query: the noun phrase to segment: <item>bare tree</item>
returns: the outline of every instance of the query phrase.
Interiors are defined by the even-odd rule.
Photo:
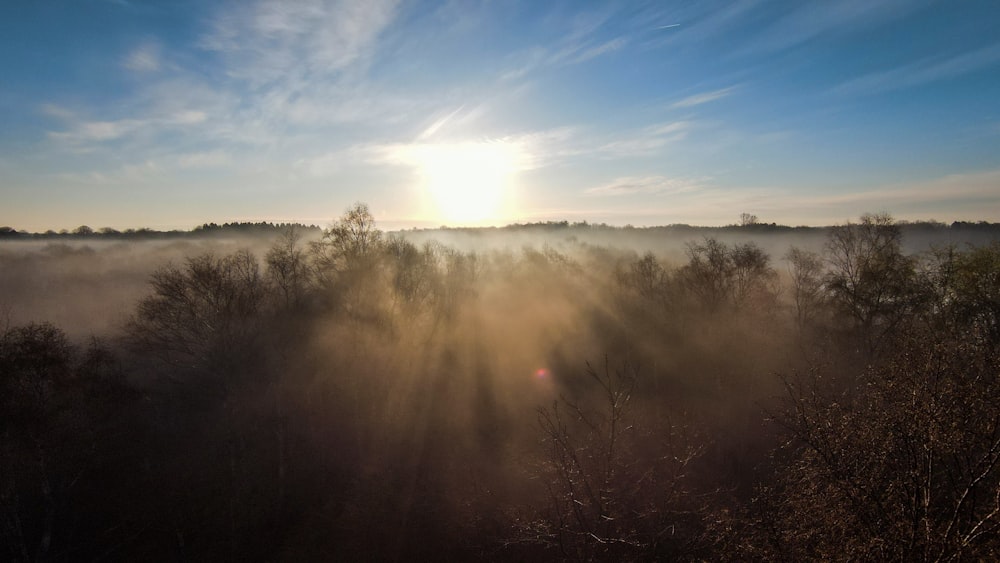
[[[901,248],[902,232],[889,214],[863,214],[859,223],[849,223],[831,228],[826,245],[826,258],[830,269],[825,278],[826,287],[834,303],[845,316],[852,320],[868,357],[873,357],[884,342],[901,323],[912,315],[920,297],[915,280],[915,261],[903,254]]]
[[[321,240],[311,243],[312,261],[316,278],[325,291],[325,296],[334,307],[339,309],[353,319],[380,322],[386,314],[383,310],[382,293],[384,282],[381,278],[384,254],[383,232],[376,228],[374,218],[365,204],[357,203],[325,231]]]
[[[738,307],[747,305],[759,308],[765,308],[772,305],[778,290],[777,285],[777,274],[770,265],[770,257],[758,246],[752,242],[734,245],[729,251],[733,268],[732,301]]]
[[[985,340],[993,347],[1000,347],[1000,242],[994,242],[988,245],[961,250],[951,246],[933,251],[923,263],[923,272],[927,289],[932,293],[935,306],[930,312],[934,313],[932,322],[949,330],[968,331],[970,336],[974,335]]]
[[[789,271],[792,281],[792,292],[796,313],[796,321],[801,330],[814,320],[824,300],[823,272],[823,259],[819,254],[792,246],[785,257],[789,264]]]
[[[651,252],[647,252],[643,257],[631,264],[625,281],[637,291],[641,297],[656,301],[662,299],[665,288],[669,281],[669,274],[660,264]]]
[[[752,305],[762,306],[771,303],[777,291],[776,274],[770,266],[770,257],[754,243],[737,244],[731,247],[714,238],[706,238],[702,244],[689,244],[687,250],[689,261],[679,272],[680,279],[687,290],[698,298],[706,309],[717,312],[724,304],[739,308]]]
[[[714,311],[727,302],[732,290],[734,267],[727,245],[714,238],[706,238],[702,244],[690,243],[686,252],[690,261],[680,271],[681,278],[687,290],[698,298],[706,309]]]
[[[260,318],[266,295],[266,285],[260,273],[257,259],[246,250],[221,258],[206,254],[188,259],[185,268],[169,265],[154,272],[151,281],[153,294],[141,300],[128,328],[134,345],[162,359],[170,366],[205,373],[222,389],[228,388],[251,365],[255,340],[260,334]]]
[[[549,497],[548,510],[529,532],[534,539],[556,547],[564,558],[577,561],[606,560],[626,561],[686,553],[695,542],[698,517],[691,508],[695,496],[685,489],[688,465],[701,453],[686,441],[677,427],[668,424],[666,429],[640,428],[641,417],[634,416],[633,397],[638,379],[638,373],[626,364],[622,370],[611,371],[606,361],[602,372],[587,366],[586,375],[595,393],[593,397],[570,400],[566,398],[538,411],[538,420],[546,446],[544,471]]]
[[[267,253],[265,260],[267,267],[267,274],[271,282],[275,284],[280,293],[285,309],[295,309],[300,306],[310,286],[311,278],[311,273],[305,252],[300,246],[301,233],[293,227],[289,227]]]
[[[995,352],[971,342],[944,341],[928,333],[909,334],[889,362],[866,370],[856,394],[819,372],[786,380],[787,398],[785,411],[776,418],[793,436],[776,507],[778,546],[786,559],[835,559],[916,561],[995,560],[1000,553],[1000,418],[996,406],[1000,398],[1000,369]]]
[[[375,220],[366,204],[360,202],[355,204],[327,229],[323,233],[321,240],[312,244],[316,267],[321,276],[329,276],[369,267],[371,263],[382,251],[383,234],[375,225]]]

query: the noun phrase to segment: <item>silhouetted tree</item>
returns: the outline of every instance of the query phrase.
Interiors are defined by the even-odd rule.
[[[312,262],[317,280],[325,289],[327,298],[335,306],[356,320],[381,322],[385,315],[381,303],[383,285],[381,275],[384,241],[382,231],[376,228],[374,218],[365,204],[358,202],[337,221],[324,231],[321,240],[311,243]]]
[[[324,231],[321,240],[312,245],[315,256],[316,265],[321,275],[328,275],[342,274],[351,270],[370,268],[372,262],[382,252],[383,234],[375,225],[375,220],[366,204],[356,203],[337,221]]]
[[[94,341],[82,358],[63,332],[52,325],[43,323],[0,329],[0,545],[9,561],[64,560],[68,558],[96,558],[120,541],[121,536],[104,532],[115,529],[133,534],[127,508],[117,502],[126,485],[104,477],[136,470],[120,452],[137,445],[128,441],[122,412],[132,400],[132,394],[125,388],[117,363],[108,350]]]
[[[825,298],[823,280],[823,259],[819,254],[792,246],[786,255],[792,284],[792,295],[795,308],[797,325],[801,331],[814,321],[823,304]]]
[[[310,287],[312,271],[309,266],[306,253],[299,245],[301,234],[295,227],[289,227],[283,233],[279,239],[269,250],[265,258],[268,278],[277,287],[284,307],[289,310],[299,309]]]
[[[686,251],[689,261],[679,272],[684,285],[690,293],[696,296],[705,308],[711,311],[715,311],[728,301],[732,287],[734,268],[728,247],[723,243],[713,238],[706,238],[702,244],[689,243]]]
[[[924,274],[927,279],[926,287],[933,295],[935,307],[931,311],[935,321],[951,330],[968,331],[968,336],[983,338],[995,349],[1000,347],[1000,242],[994,242],[989,245],[960,250],[951,246],[933,251],[924,265]]]
[[[655,301],[662,299],[664,291],[669,280],[669,274],[659,263],[651,252],[647,252],[642,258],[630,265],[627,283],[634,287],[641,297]]]
[[[915,261],[903,254],[901,248],[901,231],[889,214],[865,214],[858,223],[849,223],[831,228],[826,245],[826,258],[830,268],[825,279],[827,289],[834,304],[842,314],[851,320],[868,356],[874,356],[886,338],[905,320],[913,315],[921,297],[915,278]]]
[[[255,344],[261,332],[261,315],[265,302],[267,288],[255,257],[247,251],[239,251],[219,259],[209,253],[188,259],[184,269],[169,264],[153,273],[151,281],[153,294],[141,300],[129,325],[129,331],[133,344],[182,371],[200,373],[221,392],[253,372]]]
[[[717,311],[726,304],[738,309],[748,306],[764,306],[772,303],[777,292],[776,274],[769,264],[769,256],[754,243],[737,244],[731,247],[713,238],[706,238],[702,244],[690,243],[687,248],[688,262],[677,274],[685,288],[709,311]]]
[[[440,292],[441,281],[438,269],[438,260],[433,245],[427,244],[420,250],[412,243],[395,234],[387,239],[386,251],[390,264],[392,280],[394,307],[397,303],[401,310],[408,315],[417,314],[431,304],[436,294]]]
[[[737,307],[748,306],[764,309],[773,305],[774,299],[778,292],[777,279],[777,274],[770,265],[770,257],[759,247],[754,242],[740,244],[736,244],[729,251],[733,268],[732,301]]]

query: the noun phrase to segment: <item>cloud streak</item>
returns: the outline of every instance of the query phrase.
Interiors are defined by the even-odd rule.
[[[127,69],[142,73],[159,71],[161,66],[161,49],[158,43],[152,42],[147,42],[134,49],[123,61],[123,66]]]
[[[271,83],[291,75],[329,76],[343,71],[353,64],[366,58],[379,35],[394,18],[398,2],[394,0],[373,0],[364,2],[307,0],[288,2],[277,0],[263,0],[249,6],[219,14],[212,25],[212,31],[201,40],[204,48],[221,53],[226,57],[230,74],[255,84]]]
[[[913,87],[959,76],[998,65],[1000,61],[1000,42],[986,47],[947,58],[933,57],[889,70],[867,74],[842,84],[834,90],[835,93],[845,95],[858,95],[873,94]]]
[[[679,194],[697,191],[704,186],[704,179],[671,178],[655,175],[637,177],[633,176],[617,178],[606,184],[590,188],[584,191],[585,195],[602,197],[611,196],[622,196],[640,194]]]
[[[500,79],[507,80],[517,79],[546,68],[580,64],[623,49],[629,43],[625,35],[606,40],[597,39],[598,33],[612,18],[612,13],[608,11],[603,12],[587,14],[574,20],[569,31],[552,44],[534,47],[520,54],[522,61],[517,67],[502,74]]]
[[[49,137],[58,141],[76,144],[91,143],[95,142],[99,143],[118,140],[147,131],[164,128],[181,128],[202,123],[207,119],[207,115],[202,111],[188,110],[161,117],[140,119],[125,119],[110,121],[84,121],[74,122],[68,131],[49,132]]]
[[[927,5],[930,0],[884,0],[876,2],[868,0],[845,0],[826,2],[797,2],[792,4],[796,7],[769,26],[764,27],[750,42],[736,53],[741,56],[764,54],[795,47],[824,35],[845,34],[877,26],[902,17]]]
[[[686,108],[706,104],[726,97],[732,94],[737,87],[734,86],[729,87],[693,95],[673,103],[670,108]]]

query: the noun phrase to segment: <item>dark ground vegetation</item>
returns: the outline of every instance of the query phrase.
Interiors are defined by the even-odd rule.
[[[289,228],[265,252],[215,247],[158,266],[127,316],[101,338],[69,338],[67,328],[39,321],[0,324],[0,559],[15,561],[601,560],[610,561],[673,560],[997,560],[1000,545],[1000,243],[937,245],[925,252],[907,252],[903,227],[884,214],[824,230],[819,246],[787,249],[777,258],[757,243],[695,234],[679,256],[664,256],[574,239],[565,244],[469,250],[378,230],[366,207],[358,204],[321,234]]]

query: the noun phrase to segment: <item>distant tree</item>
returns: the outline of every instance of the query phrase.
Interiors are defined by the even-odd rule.
[[[729,251],[733,268],[732,299],[734,304],[738,307],[748,305],[760,307],[767,307],[771,305],[778,290],[777,285],[777,274],[770,265],[770,256],[754,243],[735,244]]]
[[[384,245],[383,232],[376,227],[374,218],[365,204],[357,203],[337,221],[324,231],[320,240],[311,243],[311,261],[317,281],[325,290],[325,297],[332,304],[353,318],[376,322],[382,322],[385,313],[383,309],[386,303],[382,301],[383,283],[380,279]]]
[[[484,263],[479,254],[472,252],[465,253],[452,248],[440,246],[435,249],[441,259],[441,282],[438,286],[438,294],[435,299],[438,306],[438,313],[445,319],[453,317],[469,299],[476,295],[476,284],[484,269]]]
[[[642,297],[649,299],[660,299],[669,278],[669,274],[660,264],[651,252],[647,252],[643,257],[630,266],[628,280]]]
[[[830,228],[825,248],[825,255],[829,268],[825,281],[827,290],[839,311],[851,320],[868,356],[873,356],[886,338],[905,320],[912,317],[921,297],[915,276],[915,260],[902,254],[902,233],[889,214],[863,214],[859,223],[849,223]]]
[[[754,243],[737,244],[731,247],[713,238],[706,238],[701,244],[688,244],[687,253],[689,261],[678,273],[679,278],[687,290],[698,299],[707,310],[716,311],[725,305],[741,308],[748,306],[765,306],[773,302],[776,291],[776,274],[770,266],[769,256]]]
[[[798,248],[793,246],[785,256],[787,260],[792,283],[792,293],[796,314],[796,320],[800,329],[804,328],[814,320],[823,303],[825,297],[824,292],[823,279],[824,265],[822,256],[816,253]]]
[[[726,303],[731,292],[734,272],[734,266],[727,245],[714,238],[706,238],[701,244],[689,243],[686,252],[690,261],[679,272],[685,286],[690,293],[696,296],[704,307],[711,311],[717,310]]]
[[[370,267],[372,262],[381,252],[383,241],[383,234],[375,225],[375,220],[365,203],[356,203],[337,221],[324,231],[320,241],[313,243],[313,249],[317,266],[321,272],[327,275],[331,273],[340,273],[353,269]]]
[[[741,213],[740,218],[740,227],[750,227],[754,226],[758,224],[758,219],[757,215],[752,214],[748,213]]]
[[[228,389],[241,377],[253,372],[255,345],[261,330],[260,322],[266,298],[266,285],[255,257],[247,251],[240,251],[220,259],[209,253],[188,259],[183,269],[171,264],[154,272],[151,282],[153,294],[141,300],[128,326],[132,342],[140,350],[159,358],[175,369],[169,371],[175,376],[191,370],[209,377],[207,382],[220,391]]]
[[[94,230],[90,227],[85,225],[82,225],[73,230],[73,234],[80,236],[88,236],[94,234]]]
[[[438,258],[432,245],[427,244],[420,250],[412,243],[394,234],[387,239],[386,248],[391,270],[394,302],[406,313],[413,314],[420,312],[426,305],[430,304],[436,294],[440,293],[441,277],[438,268]]]
[[[995,241],[988,245],[961,250],[951,246],[932,251],[923,265],[923,274],[925,278],[925,287],[933,294],[932,322],[950,331],[968,331],[969,336],[974,335],[985,340],[995,349],[1000,347],[1000,242]]]
[[[305,251],[300,246],[301,234],[297,228],[291,226],[286,229],[278,240],[270,249],[265,258],[268,278],[276,285],[286,309],[296,309],[301,305],[310,285],[311,279],[311,272]]]

